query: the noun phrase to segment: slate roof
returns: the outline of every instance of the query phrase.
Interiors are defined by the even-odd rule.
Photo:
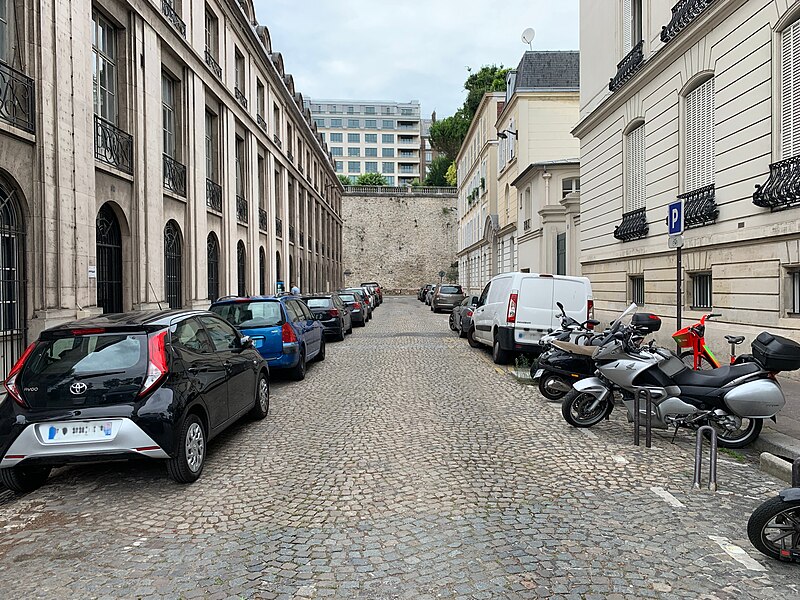
[[[562,90],[579,90],[579,51],[526,51],[523,56],[517,68],[516,82],[514,91]]]

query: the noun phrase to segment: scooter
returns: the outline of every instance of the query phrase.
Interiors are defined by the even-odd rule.
[[[752,514],[748,522],[747,532],[750,540],[754,547],[767,556],[784,561],[800,563],[800,457],[794,463],[793,468],[792,487],[785,489],[778,495],[762,503]]]
[[[706,371],[689,369],[676,354],[652,344],[638,349],[631,340],[636,328],[625,323],[628,317],[641,329],[650,321],[660,327],[660,319],[654,315],[636,315],[636,305],[632,304],[616,322],[593,356],[599,375],[577,381],[562,401],[562,417],[574,427],[591,427],[606,418],[614,409],[614,390],[620,390],[629,421],[633,421],[634,395],[643,387],[650,391],[653,404],[652,427],[664,429],[685,427],[692,429],[708,424],[717,429],[719,445],[728,448],[741,448],[753,442],[761,432],[763,419],[775,417],[785,404],[783,393],[775,378],[776,371],[800,369],[800,344],[763,332],[753,344],[755,361]]]

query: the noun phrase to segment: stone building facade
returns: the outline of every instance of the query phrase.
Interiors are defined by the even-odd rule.
[[[329,288],[341,284],[341,192],[331,158],[278,52],[273,52],[267,27],[257,25],[251,0],[0,0],[0,204],[2,369],[5,373],[27,343],[46,327],[94,313],[153,308],[158,306],[204,307],[221,295],[273,293],[278,282],[296,281],[303,288]]]
[[[439,273],[445,271],[445,280],[456,275],[453,265],[456,260],[456,190],[451,188],[348,186],[342,200],[343,234],[343,262],[345,283],[349,285],[376,279],[389,294],[415,294],[422,285],[439,281]]]
[[[800,340],[800,230],[797,167],[800,150],[800,110],[796,107],[800,86],[800,3],[787,0],[691,0],[674,4],[674,0],[619,0],[608,4],[582,0],[580,8],[581,60],[581,120],[574,132],[581,140],[581,259],[583,271],[592,281],[599,318],[608,319],[632,301],[667,319],[661,333],[665,340],[675,329],[677,279],[676,251],[668,248],[667,205],[682,198],[686,225],[681,282],[684,326],[708,312],[723,313],[705,332],[713,349],[727,351],[724,334],[745,335],[749,340],[765,329]]]

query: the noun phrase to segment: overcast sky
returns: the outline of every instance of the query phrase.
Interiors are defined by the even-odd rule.
[[[390,0],[254,0],[259,23],[267,25],[271,35],[273,50],[282,52],[287,72],[293,74],[296,87],[305,96],[317,99],[420,100],[424,115],[436,110],[439,118],[452,114],[464,101],[463,83],[468,75],[467,66],[475,70],[486,64],[501,64],[515,68],[527,46],[519,39],[526,26],[535,28],[534,50],[578,50],[578,0]]]

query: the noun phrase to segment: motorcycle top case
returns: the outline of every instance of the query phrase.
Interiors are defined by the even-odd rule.
[[[637,330],[649,333],[656,332],[660,330],[662,322],[660,318],[656,315],[648,313],[637,313],[632,316],[631,325]]]
[[[800,369],[800,344],[792,340],[763,331],[751,344],[754,358],[767,370],[772,372],[785,371],[791,371]]]

